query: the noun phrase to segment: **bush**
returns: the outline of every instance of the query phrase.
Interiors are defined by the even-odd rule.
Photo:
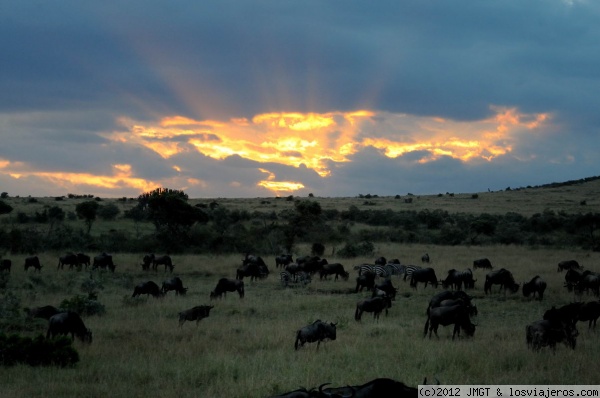
[[[73,311],[83,316],[90,315],[101,315],[105,313],[105,306],[97,301],[82,295],[76,295],[70,299],[66,299],[61,302],[60,307],[66,310]]]
[[[341,249],[337,253],[340,257],[344,257],[348,258],[362,256],[373,256],[375,248],[372,242],[365,241],[360,243],[354,244],[356,243],[348,243]]]
[[[40,335],[33,339],[29,337],[22,337],[18,335],[12,335],[8,336],[4,333],[0,333],[0,347],[2,347],[2,355],[0,355],[0,365],[11,366],[21,363],[25,363],[31,366],[48,366],[52,365],[61,367],[72,366],[79,361],[79,357],[78,353],[72,346],[72,340],[65,336],[50,340]]]

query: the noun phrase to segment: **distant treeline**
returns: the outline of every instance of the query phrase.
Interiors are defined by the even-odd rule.
[[[315,199],[296,200],[294,209],[264,212],[260,211],[231,210],[219,205],[203,210],[203,218],[192,225],[179,228],[170,225],[168,229],[138,212],[127,212],[115,221],[115,230],[96,236],[73,224],[40,217],[35,219],[47,224],[15,223],[0,225],[0,253],[36,253],[48,250],[64,251],[151,252],[163,251],[173,253],[235,253],[253,252],[261,254],[276,254],[293,251],[296,244],[307,244],[333,251],[342,256],[369,255],[377,242],[414,243],[444,245],[492,245],[497,244],[554,247],[577,247],[586,250],[599,250],[598,231],[600,227],[600,213],[568,214],[549,210],[527,217],[515,212],[510,212],[503,215],[487,214],[450,213],[440,210],[402,211],[366,209],[351,206],[346,210],[323,210]],[[140,234],[140,223],[154,223],[157,230],[149,234]]]

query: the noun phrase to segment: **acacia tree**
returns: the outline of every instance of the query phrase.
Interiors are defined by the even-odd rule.
[[[146,218],[154,224],[158,233],[171,240],[178,239],[186,235],[189,230],[196,222],[208,222],[208,216],[201,210],[187,203],[189,196],[182,191],[165,188],[158,188],[150,192],[144,193],[138,197],[138,210],[145,214]]]
[[[94,201],[86,201],[76,205],[76,213],[79,219],[83,219],[87,227],[87,234],[89,235],[92,225],[96,218],[99,206],[98,202]]]

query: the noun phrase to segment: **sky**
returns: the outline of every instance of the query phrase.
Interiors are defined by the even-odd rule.
[[[183,190],[192,198],[296,196],[351,197],[367,194],[384,196],[413,194],[468,193],[545,184],[600,175],[600,2],[593,0],[440,0],[366,1],[264,0],[174,1],[138,0],[84,2],[80,1],[0,0],[0,190],[12,196],[54,196],[88,194],[103,197],[133,197],[160,187]]]

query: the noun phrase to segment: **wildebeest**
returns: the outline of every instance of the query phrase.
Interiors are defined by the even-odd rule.
[[[236,270],[236,279],[243,280],[244,277],[250,277],[251,280],[267,278],[269,271],[265,264],[253,263],[249,263],[242,266]]]
[[[377,378],[361,385],[357,385],[334,388],[323,388],[326,384],[319,386],[319,397],[328,398],[417,398],[418,394],[418,388],[410,387],[401,382],[387,378]]]
[[[302,347],[306,343],[317,342],[317,350],[321,342],[327,339],[334,340],[336,339],[336,323],[328,323],[317,320],[311,324],[301,328],[296,333],[296,338],[294,346],[297,351],[299,347]]]
[[[520,285],[516,283],[513,276],[511,272],[503,268],[491,272],[486,275],[484,290],[486,294],[491,293],[492,285],[496,284],[500,284],[500,290],[503,290],[506,294],[506,289],[509,289],[512,293],[516,293],[518,290]]]
[[[395,300],[397,290],[393,285],[391,279],[387,278],[380,282],[374,285],[372,298],[373,297],[377,296],[376,295],[377,290],[382,291],[383,291],[388,298],[389,296],[391,300]]]
[[[528,298],[531,293],[535,297],[537,292],[538,300],[542,300],[547,285],[545,281],[538,275],[537,275],[528,282],[523,283],[522,291],[524,296]]]
[[[64,255],[59,257],[58,266],[57,264],[57,269],[64,269],[64,265],[69,265],[69,269],[73,269],[74,266],[79,268],[79,264],[78,259],[76,254],[72,253],[68,253]]]
[[[311,398],[325,396],[321,394],[320,394],[313,389],[309,390],[305,388],[301,387],[301,388],[288,392],[277,395],[268,398]],[[315,394],[319,394],[320,395],[315,395]]]
[[[487,258],[480,258],[482,259],[477,259],[473,261],[473,268],[475,269],[480,268],[491,269],[493,268],[491,263],[489,259]]]
[[[430,255],[429,257],[428,253],[424,253],[426,254],[422,255],[421,260],[424,263],[429,263],[430,261]]]
[[[221,296],[226,294],[226,292],[230,292],[237,291],[239,295],[240,299],[244,297],[244,284],[242,280],[224,278],[220,278],[214,290],[210,294],[210,299],[219,298],[223,297]]]
[[[584,273],[579,270],[575,269],[568,269],[565,275],[565,287],[567,287],[569,291],[572,291],[574,288],[582,278]]]
[[[89,265],[90,267],[90,256],[80,252],[76,254],[78,263],[80,268],[83,264],[84,266],[85,264],[86,270]]]
[[[6,271],[10,272],[11,271],[12,261],[9,259],[1,259],[0,262],[0,271]]]
[[[161,297],[163,294],[158,286],[155,282],[151,281],[147,281],[139,284],[135,287],[133,292],[132,297],[136,297],[142,294],[151,295],[156,298]]]
[[[112,272],[114,272],[115,268],[113,261],[112,255],[111,255],[104,252],[93,258],[92,269],[94,270],[98,268],[105,269],[109,268],[108,269]]]
[[[278,256],[276,256],[275,260],[276,264],[276,268],[282,266],[280,267],[284,267],[293,262],[293,258],[291,254],[282,254]]]
[[[455,269],[448,270],[447,278],[441,282],[444,289],[451,287],[457,290],[462,290],[463,283],[465,288],[474,288],[475,281],[471,269],[467,269],[463,271],[459,271]]]
[[[242,259],[242,265],[244,266],[250,264],[264,265],[266,268],[266,264],[262,258],[262,257],[254,255],[247,253],[244,259]]]
[[[376,274],[372,272],[365,272],[357,277],[356,280],[356,288],[355,292],[358,292],[363,290],[363,288],[367,288],[367,290],[372,290],[374,287]]]
[[[326,280],[328,275],[335,274],[335,280],[337,280],[339,276],[345,280],[347,280],[350,274],[346,271],[341,263],[334,263],[332,264],[325,264],[319,272],[320,278],[321,279],[325,278]]]
[[[196,306],[192,308],[178,313],[179,317],[179,326],[181,327],[187,321],[196,321],[196,326],[203,319],[209,316],[210,310],[215,306],[202,305]]]
[[[75,336],[83,342],[92,343],[92,332],[87,328],[82,320],[77,313],[70,311],[56,314],[49,318],[49,326],[47,331],[46,338],[52,338],[58,335],[64,335],[71,334],[72,339],[74,340]]]
[[[582,268],[576,260],[564,260],[566,261],[561,261],[558,263],[558,267],[557,272],[561,272],[564,270],[581,270]]]
[[[33,256],[25,258],[25,261],[24,268],[26,272],[30,266],[39,272],[41,272],[42,265],[40,263],[38,256]]]
[[[142,260],[142,270],[148,271],[152,265],[155,257],[154,253],[148,253],[150,254],[145,254]]]
[[[597,296],[600,294],[600,274],[593,272],[589,271],[585,271],[582,277],[575,286],[576,292],[581,293],[584,291],[588,292],[591,290],[594,295]]]
[[[428,330],[430,339],[431,337],[432,330],[438,338],[437,330],[439,325],[446,326],[452,324],[454,324],[452,339],[454,339],[456,335],[460,336],[460,329],[462,328],[469,337],[474,335],[476,325],[473,324],[470,319],[468,309],[463,305],[458,304],[453,306],[443,306],[431,308],[424,328],[424,335],[427,335]]]
[[[575,325],[578,320],[580,310],[583,305],[583,302],[574,302],[562,306],[558,308],[554,306],[550,309],[544,312],[543,319],[561,323],[566,323],[570,324]]]
[[[471,315],[476,315],[477,310],[475,306],[471,303],[471,298],[468,294],[463,291],[450,291],[446,290],[438,293],[433,296],[430,300],[429,304],[427,308],[426,314],[429,315],[431,309],[441,306],[444,301],[453,300],[461,300],[468,309]]]
[[[176,295],[185,295],[188,289],[189,288],[184,288],[183,285],[182,281],[179,277],[175,277],[170,279],[162,282],[162,291],[165,295],[168,291],[174,290],[176,293]]]
[[[297,263],[302,266],[303,270],[306,272],[314,275],[315,273],[320,271],[324,265],[328,264],[328,261],[317,256],[305,256],[296,259]]]
[[[382,256],[375,259],[374,264],[379,265],[383,265],[387,264],[387,259],[384,257]]]
[[[171,257],[168,255],[165,255],[161,256],[155,256],[152,263],[153,270],[157,270],[158,266],[160,265],[164,265],[165,269],[165,273],[166,272],[168,268],[170,272],[172,272],[174,268],[174,266]]]
[[[355,318],[356,321],[360,321],[363,312],[372,312],[374,319],[378,320],[381,313],[384,309],[387,317],[388,310],[392,305],[390,297],[372,297],[360,301],[356,303]]]
[[[590,301],[592,302],[587,302],[583,304],[579,307],[579,311],[577,317],[577,321],[589,321],[588,328],[592,328],[592,323],[595,330],[597,320],[600,316],[600,301]]]
[[[548,346],[555,349],[557,343],[562,342],[570,348],[575,349],[578,332],[574,324],[551,320],[542,320],[536,321],[526,326],[526,345],[534,351],[538,351],[543,347]]]
[[[429,282],[433,287],[438,288],[438,281],[437,277],[433,268],[429,268],[415,269],[412,273],[410,282],[410,286],[416,289],[419,282],[424,283],[426,287]]]
[[[50,305],[45,306],[29,308],[31,309],[25,309],[27,315],[31,318],[42,318],[48,320],[53,316],[64,311]]]

